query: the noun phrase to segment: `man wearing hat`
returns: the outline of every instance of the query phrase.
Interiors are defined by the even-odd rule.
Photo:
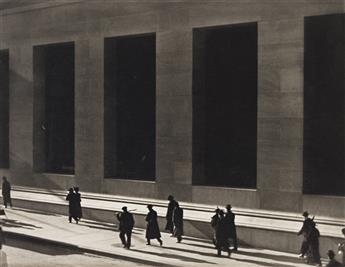
[[[132,230],[134,226],[134,221],[133,216],[129,211],[128,213],[127,207],[123,206],[122,209],[123,212],[117,214],[117,219],[120,221],[119,228],[120,233],[119,236],[124,247],[125,248],[129,249],[131,244],[131,238]],[[126,239],[125,235],[126,237],[127,235],[127,241]]]
[[[226,234],[228,238],[233,240],[233,250],[236,251],[238,250],[237,237],[237,233],[235,223],[235,214],[231,211],[232,207],[229,203],[227,206],[226,204],[226,209],[227,211],[224,218],[226,222],[227,228]]]
[[[304,218],[303,226],[302,227],[298,233],[297,235],[299,235],[303,234],[303,239],[300,251],[300,253],[299,257],[302,258],[305,256],[308,251],[309,247],[308,241],[307,240],[309,233],[310,230],[314,224],[313,217],[313,219],[309,218],[309,213],[306,211],[304,211],[302,215]]]

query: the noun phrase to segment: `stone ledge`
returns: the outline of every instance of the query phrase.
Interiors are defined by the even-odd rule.
[[[281,212],[265,210],[252,209],[232,208],[236,216],[236,224],[238,227],[251,228],[256,228],[264,230],[288,232],[293,233],[297,233],[303,223],[303,219],[300,214],[288,212]],[[169,202],[161,200],[146,198],[139,198],[124,196],[100,194],[94,193],[82,192],[82,207],[90,209],[116,212],[121,210],[122,206],[127,205],[133,214],[144,216],[147,212],[146,205],[150,204],[154,205],[157,212],[160,217],[165,217],[167,204]],[[14,186],[12,193],[12,198],[16,200],[28,201],[67,206],[67,202],[65,200],[66,192],[59,190],[53,190]],[[183,207],[185,212],[184,217],[186,221],[195,221],[209,223],[216,207],[217,206],[193,203],[180,202],[181,207]],[[342,238],[341,230],[345,225],[344,220],[336,218],[324,217],[316,216],[315,220],[322,236],[334,238]]]

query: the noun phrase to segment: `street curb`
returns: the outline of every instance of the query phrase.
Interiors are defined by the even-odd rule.
[[[107,251],[103,251],[87,247],[74,245],[68,243],[50,239],[20,233],[9,231],[3,231],[5,239],[9,239],[25,241],[36,243],[43,246],[56,246],[74,251],[81,254],[86,253],[92,254],[96,255],[125,261],[140,264],[145,264],[151,266],[175,267],[175,265],[167,264],[163,263],[159,263],[141,258],[137,258],[129,256],[117,254],[114,252]],[[27,249],[30,250],[30,248]],[[5,244],[6,246],[6,241]]]

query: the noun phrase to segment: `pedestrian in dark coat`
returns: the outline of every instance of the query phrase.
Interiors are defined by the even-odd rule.
[[[298,235],[303,235],[303,239],[300,250],[300,254],[299,257],[302,258],[307,254],[309,246],[308,242],[308,238],[309,232],[312,227],[313,223],[313,219],[312,219],[308,217],[309,215],[307,211],[304,211],[302,215],[304,218],[303,226],[297,234]]]
[[[5,176],[3,176],[2,191],[3,202],[5,207],[6,209],[8,203],[12,209],[11,192],[11,185]]]
[[[77,203],[76,196],[72,187],[71,189],[70,187],[68,195],[66,196],[66,200],[69,201],[69,220],[70,224],[72,221],[72,217],[78,224],[78,219],[77,214],[78,208]]]
[[[232,207],[229,203],[226,207],[227,213],[226,213],[224,218],[227,225],[227,228],[226,233],[229,240],[230,238],[233,242],[233,250],[236,251],[238,250],[237,235],[237,233],[235,223],[235,214],[231,211]]]
[[[335,260],[335,254],[333,250],[329,250],[327,254],[329,259],[329,261],[327,265],[325,266],[328,267],[344,267],[344,265]]]
[[[228,231],[228,226],[227,222],[224,217],[224,213],[223,210],[220,210],[219,213],[219,221],[216,227],[216,240],[217,256],[221,256],[221,251],[223,250],[227,252],[229,257],[231,256],[231,252],[229,248],[229,242],[228,235],[226,234]]]
[[[165,230],[169,231],[172,235],[173,237],[174,235],[174,230],[173,215],[174,209],[176,205],[177,202],[175,201],[173,196],[171,195],[169,195],[168,198],[169,202],[167,210],[166,217],[167,222],[165,228]]]
[[[216,246],[214,247],[217,247],[216,240],[216,230],[220,220],[221,219],[219,213],[220,213],[220,209],[218,207],[215,211],[215,213],[211,218],[211,226],[213,230],[213,236],[212,240],[214,245]]]
[[[148,205],[147,207],[149,211],[145,219],[147,223],[146,233],[147,245],[150,245],[150,240],[153,239],[157,239],[157,240],[160,244],[161,247],[163,243],[161,239],[161,236],[157,219],[157,212],[153,210],[153,206],[152,205]]]
[[[79,192],[79,187],[74,187],[75,196],[76,200],[76,217],[78,218],[79,222],[82,217],[81,199],[81,194]]]
[[[124,247],[125,248],[130,249],[131,243],[131,238],[132,230],[134,226],[134,220],[133,216],[129,211],[128,213],[127,207],[122,207],[123,212],[117,214],[117,218],[119,221],[119,229],[120,233],[119,236]],[[126,239],[127,236],[127,241]]]
[[[309,247],[307,255],[307,262],[310,263],[314,264],[318,264],[318,266],[322,266],[321,263],[319,248],[319,240],[320,234],[316,226],[315,222],[313,222],[310,227],[311,227],[309,233],[307,237],[307,242]]]
[[[183,230],[183,209],[180,207],[178,202],[176,202],[173,214],[174,232],[175,237],[177,237],[177,241],[179,244],[182,240]]]

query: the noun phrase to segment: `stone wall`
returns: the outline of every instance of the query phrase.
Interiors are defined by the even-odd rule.
[[[338,210],[329,206],[338,203],[345,207],[345,198],[329,197],[330,201],[322,201],[323,197],[302,195],[303,141],[303,72],[304,16],[340,13],[345,13],[344,0],[284,0],[278,1],[246,0],[211,1],[144,1],[115,1],[70,1],[51,4],[43,3],[0,11],[0,49],[10,49],[10,169],[0,171],[9,175],[14,184],[59,189],[78,184],[83,191],[99,192],[157,198],[163,198],[172,193],[180,200],[222,205],[231,201],[235,206],[292,211],[313,210],[323,215],[344,217],[343,209]],[[224,25],[257,21],[258,25],[258,129],[257,152],[257,190],[196,186],[192,186],[192,32],[195,27]],[[147,182],[104,179],[103,154],[104,144],[103,101],[103,59],[104,37],[156,32],[156,130],[156,182]],[[34,114],[35,93],[33,83],[33,45],[75,41],[75,175],[60,175],[41,173],[34,170],[34,139],[37,132]],[[320,199],[320,205],[317,209],[314,202]]]

